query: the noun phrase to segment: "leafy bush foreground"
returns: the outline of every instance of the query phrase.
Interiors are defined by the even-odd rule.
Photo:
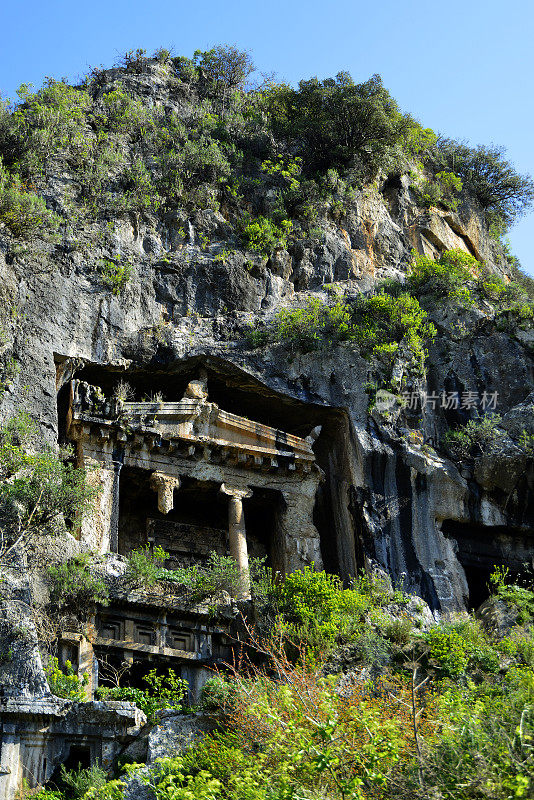
[[[487,632],[472,614],[453,615],[428,627],[417,601],[378,578],[360,577],[351,588],[344,588],[336,577],[310,568],[272,586],[261,615],[270,625],[248,627],[248,646],[235,666],[217,674],[203,687],[202,704],[206,712],[217,714],[218,728],[179,754],[156,760],[148,769],[142,764],[123,764],[122,773],[104,783],[99,777],[89,789],[84,770],[67,777],[65,788],[42,790],[39,800],[122,800],[125,783],[133,776],[157,800],[282,800],[304,798],[359,800],[385,798],[502,799],[532,797],[534,766],[534,591],[509,585],[505,569],[492,575],[492,594],[516,611],[516,624],[501,638]],[[342,641],[352,648],[352,666],[343,676],[332,670],[333,658]]]

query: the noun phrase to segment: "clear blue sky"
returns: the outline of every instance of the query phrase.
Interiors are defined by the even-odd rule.
[[[23,81],[39,86],[44,76],[75,78],[84,74],[89,66],[110,65],[127,49],[142,47],[150,52],[163,45],[177,54],[191,55],[195,49],[205,49],[217,43],[229,43],[251,50],[258,68],[293,83],[310,76],[327,77],[347,69],[358,82],[378,72],[403,110],[413,113],[422,123],[447,136],[465,139],[474,144],[503,144],[518,172],[534,174],[534,149],[531,144],[534,121],[532,86],[534,79],[534,3],[530,0],[449,0],[440,4],[418,0],[334,0],[330,2],[314,0],[274,0],[258,3],[235,0],[155,0],[150,3],[137,0],[94,0],[76,3],[53,0],[22,0],[17,3],[4,0],[0,14],[2,45],[0,52],[0,92],[10,98]],[[534,258],[530,245],[534,235],[533,213],[515,226],[510,235],[513,251],[520,259],[525,270],[534,275]]]

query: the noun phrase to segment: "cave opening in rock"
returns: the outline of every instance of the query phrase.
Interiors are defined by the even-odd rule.
[[[49,780],[45,785],[45,789],[50,789],[65,793],[70,791],[71,787],[67,784],[63,778],[63,770],[68,771],[78,771],[82,769],[87,769],[92,766],[91,747],[87,745],[75,743],[67,744],[68,750],[68,754],[64,761],[56,766]]]
[[[509,569],[508,578],[509,582],[527,583],[533,579],[533,562],[532,555],[534,544],[533,530],[514,529],[507,526],[489,526],[445,520],[442,524],[441,530],[448,537],[454,540],[458,559],[465,572],[469,592],[468,607],[476,610],[490,595],[490,577],[497,566],[505,566]]]
[[[154,670],[157,676],[166,676],[170,668],[178,678],[182,677],[182,666],[174,659],[167,658],[163,655],[153,656],[149,654],[136,653],[133,657],[128,656],[128,662],[124,662],[125,652],[118,649],[114,651],[102,648],[95,648],[95,655],[99,662],[98,679],[98,686],[108,688],[117,687],[117,677],[121,688],[132,688],[149,691],[149,683],[146,679],[148,673]]]

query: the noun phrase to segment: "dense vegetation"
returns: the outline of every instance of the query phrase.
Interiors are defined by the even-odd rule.
[[[312,296],[303,307],[280,310],[269,323],[251,328],[248,339],[253,347],[279,342],[285,345],[291,353],[330,349],[343,342],[358,348],[362,356],[374,363],[378,383],[394,391],[405,390],[412,380],[426,376],[427,346],[436,335],[436,328],[428,316],[447,303],[462,311],[487,303],[497,326],[512,333],[520,329],[531,329],[534,323],[534,290],[528,282],[506,281],[491,272],[473,256],[461,250],[450,250],[443,253],[437,261],[427,256],[415,256],[404,283],[388,279],[366,295],[353,293],[335,285],[324,287],[331,293],[327,300]],[[392,368],[400,362],[403,368],[394,374]]]
[[[194,58],[174,57],[162,49],[149,59],[144,51],[128,52],[121,61],[122,75],[94,68],[79,87],[49,78],[39,90],[22,85],[17,105],[0,104],[0,219],[15,236],[51,235],[61,227],[60,237],[72,237],[72,228],[82,220],[105,219],[127,211],[157,215],[163,220],[176,209],[221,208],[228,222],[228,235],[254,250],[268,254],[274,247],[317,234],[317,220],[326,214],[338,219],[355,191],[379,175],[412,174],[412,187],[421,203],[454,208],[462,198],[474,197],[500,234],[533,202],[534,185],[529,177],[518,175],[499,148],[467,145],[443,139],[401,111],[377,75],[358,85],[345,71],[332,78],[302,80],[296,88],[270,79],[257,84],[250,81],[256,70],[248,53],[221,45],[209,51],[195,53]],[[132,89],[138,76],[157,73],[175,105],[144,103]],[[47,205],[47,190],[62,172],[73,182],[53,209]]]
[[[311,568],[257,591],[261,622],[249,629],[248,647],[237,668],[217,674],[204,686],[202,708],[219,720],[219,728],[178,755],[157,760],[148,770],[137,764],[122,764],[122,775],[111,780],[102,771],[64,773],[60,790],[46,789],[36,796],[43,800],[118,800],[129,775],[151,788],[150,796],[160,800],[195,798],[202,800],[256,800],[325,797],[342,800],[397,797],[458,799],[531,797],[534,760],[534,642],[533,633],[534,591],[508,584],[506,570],[495,570],[490,587],[495,601],[505,602],[514,621],[503,632],[485,626],[471,614],[454,615],[437,623],[424,613],[421,603],[377,578],[360,577],[347,590],[337,578]],[[148,693],[126,689],[109,690],[107,696],[128,698],[128,692],[137,692],[149,708],[180,707],[182,687],[166,686],[164,678]],[[346,675],[338,675],[343,664]]]
[[[94,493],[87,483],[84,471],[73,466],[70,451],[64,449],[57,452],[52,446],[36,450],[38,429],[27,414],[21,413],[0,428],[0,565],[7,563],[18,550],[25,547],[33,536],[46,534],[55,535],[65,529],[65,521],[73,527]]]

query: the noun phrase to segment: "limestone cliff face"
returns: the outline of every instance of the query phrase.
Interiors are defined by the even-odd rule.
[[[81,221],[71,239],[58,244],[35,240],[23,248],[7,229],[0,227],[0,267],[2,302],[15,310],[6,347],[19,365],[0,401],[4,418],[23,408],[39,421],[44,439],[54,443],[62,433],[57,393],[77,370],[98,383],[133,377],[148,391],[163,387],[169,399],[202,365],[222,407],[306,436],[319,423],[323,430],[314,448],[325,477],[318,494],[315,513],[326,567],[348,577],[364,566],[378,565],[406,589],[417,591],[436,609],[463,608],[471,591],[466,576],[480,552],[488,562],[499,554],[518,568],[532,544],[533,466],[509,439],[508,448],[473,465],[452,463],[438,447],[440,436],[462,411],[425,406],[416,437],[403,428],[403,419],[368,412],[367,383],[371,368],[352,343],[305,354],[290,353],[281,343],[251,350],[246,329],[270,318],[283,307],[298,305],[314,294],[327,299],[325,285],[335,283],[349,292],[368,291],[378,279],[404,277],[414,251],[433,256],[455,248],[484,260],[490,270],[506,277],[508,265],[475,205],[465,200],[457,212],[418,208],[408,174],[379,178],[353,195],[337,222],[326,214],[320,221],[323,239],[299,241],[266,257],[245,250],[229,229],[224,207],[169,214],[123,213],[102,223]],[[515,336],[498,329],[489,310],[466,311],[461,319],[451,317],[450,308],[431,312],[439,332],[429,353],[427,383],[420,388],[431,393],[498,393],[498,410],[510,435],[532,427],[534,371],[527,333]],[[170,107],[178,114],[188,113],[192,99],[171,90],[157,67],[143,75],[107,72],[107,89],[120,81],[150,106]],[[102,259],[117,259],[132,266],[132,275],[119,296],[103,285],[98,266]],[[60,210],[68,195],[69,176],[60,165],[47,178],[46,191],[51,204]]]

